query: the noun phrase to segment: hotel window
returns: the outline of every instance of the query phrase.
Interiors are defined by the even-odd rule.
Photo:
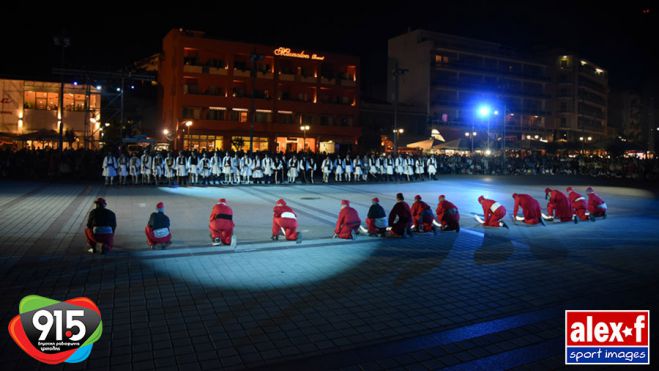
[[[253,139],[253,151],[267,151],[269,146],[269,141],[267,137],[258,137],[254,136]],[[241,138],[243,143],[242,148],[236,149],[234,145],[234,149],[238,150],[249,151],[250,145],[250,136],[232,136],[232,143],[239,142]]]
[[[340,126],[352,126],[353,122],[353,121],[352,117],[342,117],[340,120]]]
[[[24,108],[27,109],[31,109],[35,108],[36,102],[36,93],[33,91],[26,91],[24,94]]]
[[[287,124],[293,124],[294,120],[293,114],[291,113],[281,113],[281,112],[277,114],[277,121],[278,123]]]
[[[225,118],[225,110],[221,109],[209,108],[206,112],[206,119],[211,120],[224,120]]]
[[[236,121],[240,123],[244,123],[248,122],[248,113],[247,109],[233,109],[231,112],[231,121]]]
[[[193,107],[183,107],[182,112],[182,117],[185,118],[200,119],[201,117],[201,108]]]
[[[300,115],[300,123],[303,124],[312,124],[313,122],[313,116],[311,115]]]
[[[436,54],[435,57],[435,64],[438,65],[444,64],[448,64],[449,60],[447,56],[439,54]]]
[[[320,117],[320,125],[323,126],[331,126],[335,125],[335,121],[333,116],[329,116],[323,115],[321,116]]]
[[[42,110],[46,110],[47,108],[47,93],[45,92],[37,92],[36,95],[36,109]]]
[[[561,117],[560,121],[561,127],[566,127],[567,125],[567,118],[563,117]]]
[[[272,113],[268,112],[257,112],[259,111],[255,112],[255,122],[263,123],[267,123],[272,121]]]

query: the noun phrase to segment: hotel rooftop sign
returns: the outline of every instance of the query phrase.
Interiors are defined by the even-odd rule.
[[[274,54],[277,56],[281,56],[295,58],[313,60],[323,61],[326,57],[314,53],[312,54],[306,54],[304,50],[297,52],[293,52],[290,48],[280,47],[274,50]]]

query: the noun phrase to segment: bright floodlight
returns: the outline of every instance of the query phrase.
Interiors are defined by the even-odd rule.
[[[498,115],[499,113],[498,109],[497,111],[496,109],[493,113],[494,115]]]
[[[185,126],[189,127],[193,125],[193,122],[191,121],[186,121],[185,124]]]
[[[488,156],[492,155],[491,154],[491,150],[489,149],[488,149],[485,151],[485,155]]]
[[[478,108],[478,115],[482,117],[487,117],[490,115],[491,111],[491,110],[490,106],[487,105],[483,105]]]
[[[168,135],[169,134],[169,130],[168,129],[164,129],[163,132],[164,135]]]

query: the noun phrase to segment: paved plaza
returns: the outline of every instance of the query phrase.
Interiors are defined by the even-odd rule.
[[[564,364],[564,309],[654,309],[659,302],[657,264],[659,260],[659,199],[649,186],[578,178],[455,176],[431,182],[411,183],[225,187],[105,187],[100,184],[0,182],[0,306],[3,324],[17,314],[19,300],[30,293],[61,300],[86,295],[100,306],[104,331],[87,361],[54,368],[142,370],[155,369],[373,369],[557,369]],[[378,196],[387,211],[393,206],[396,192],[403,192],[410,204],[417,193],[434,208],[441,193],[460,208],[462,227],[461,233],[422,234],[410,239],[384,239],[361,236],[356,242],[330,239],[342,199],[348,199],[364,220],[372,197]],[[591,184],[610,206],[607,220],[539,226],[511,225],[511,229],[485,229],[477,224],[470,213],[483,212],[476,200],[480,194],[501,201],[511,213],[513,204],[512,193],[530,193],[544,204],[544,187],[564,188],[572,184],[581,194]],[[95,197],[103,196],[117,216],[116,248],[107,256],[86,254],[83,228]],[[207,225],[211,207],[222,196],[234,210],[238,248],[210,247]],[[157,201],[163,201],[172,223],[174,242],[168,250],[148,251],[143,229]],[[282,196],[298,214],[303,243],[270,240],[272,206]],[[0,355],[4,369],[53,369],[28,358],[3,330],[0,340]]]

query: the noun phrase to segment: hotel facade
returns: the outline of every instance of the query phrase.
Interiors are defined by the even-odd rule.
[[[330,153],[355,149],[361,134],[359,123],[359,58],[350,56],[295,49],[284,46],[273,46],[218,40],[205,37],[203,32],[173,29],[164,37],[158,75],[163,126],[178,149],[237,150],[250,150],[250,133],[253,137],[253,151],[297,152],[304,150]]]

